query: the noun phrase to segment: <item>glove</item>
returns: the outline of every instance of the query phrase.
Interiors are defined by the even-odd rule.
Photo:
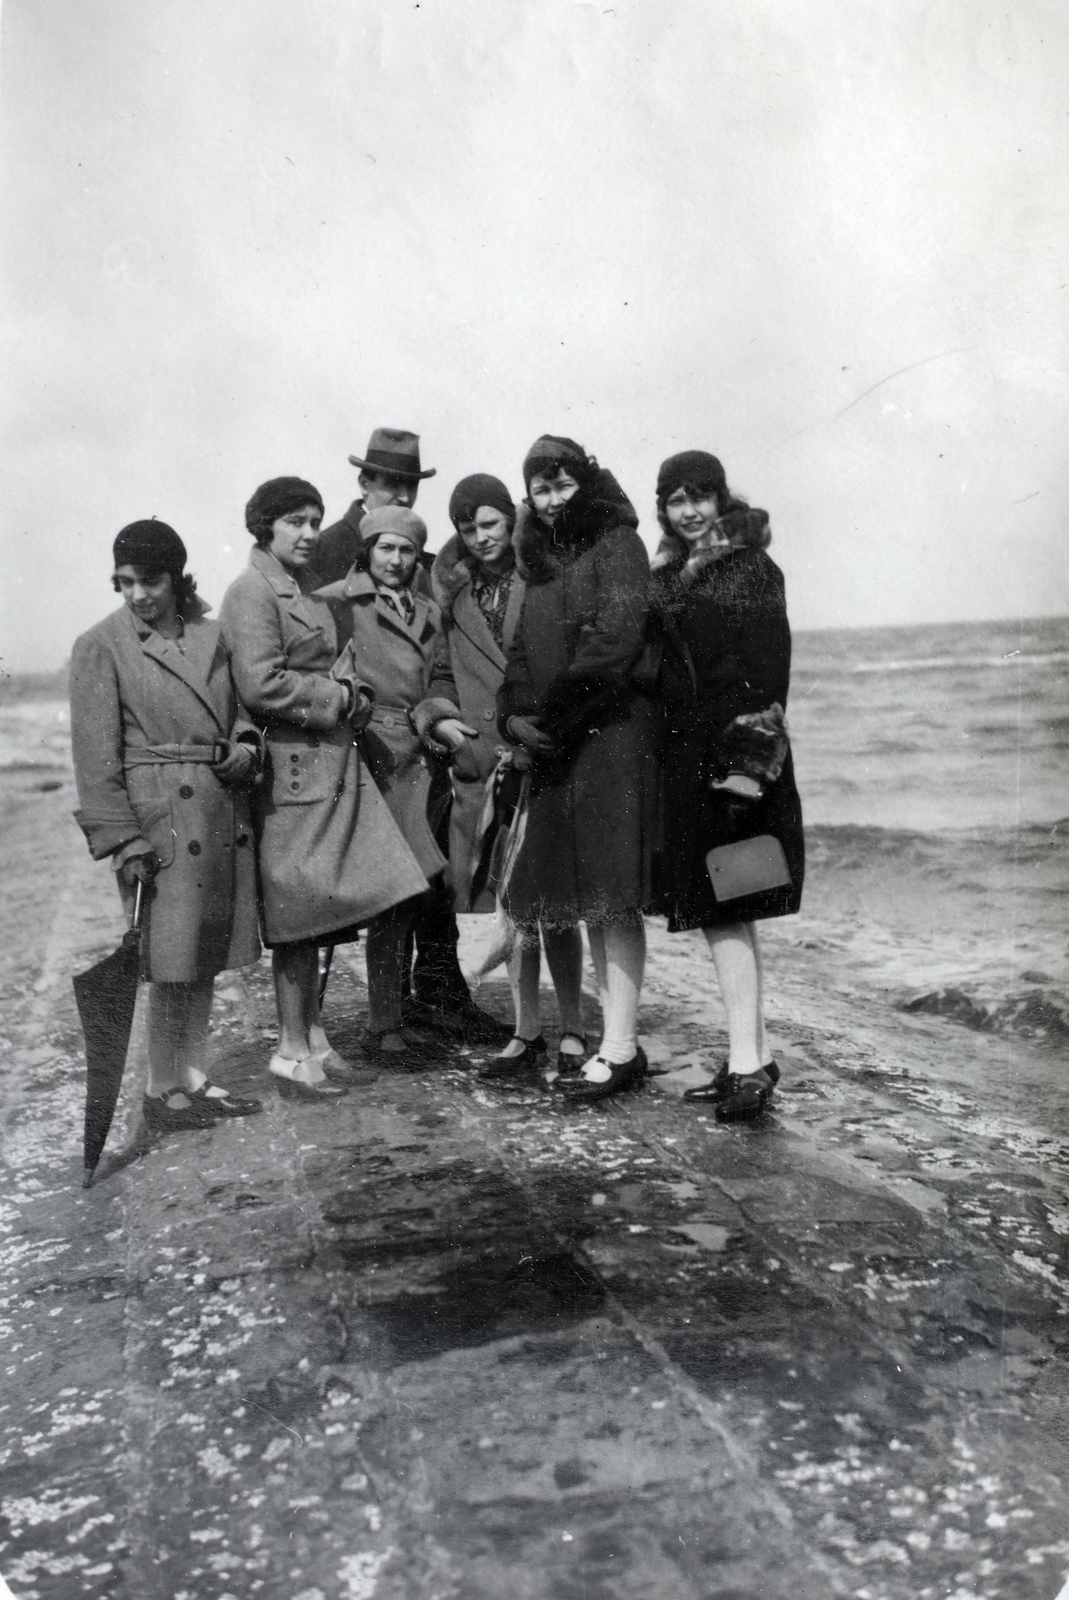
[[[257,754],[253,747],[245,743],[237,741],[226,745],[226,755],[218,762],[212,764],[211,770],[221,783],[228,786],[237,785],[248,781],[252,776],[257,765]]]
[[[120,869],[121,876],[127,887],[133,888],[138,880],[146,884],[151,883],[160,870],[160,862],[155,852],[150,849],[145,853],[132,856],[125,861]]]
[[[432,729],[435,740],[442,746],[451,751],[458,750],[466,738],[477,738],[477,730],[465,724],[458,718],[447,717],[439,720]]]
[[[531,718],[517,715],[509,716],[507,724],[508,735],[526,749],[536,753],[547,753],[556,749],[556,741],[542,729],[540,718]]]
[[[349,722],[354,732],[358,734],[364,730],[370,721],[374,704],[373,698],[366,694],[358,691],[355,697],[355,703],[349,715]]]

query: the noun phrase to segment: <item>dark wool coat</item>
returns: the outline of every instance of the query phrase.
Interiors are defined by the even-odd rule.
[[[498,702],[500,731],[507,736],[507,720],[514,715],[545,717],[547,730],[563,737],[564,753],[535,760],[526,834],[508,885],[507,904],[517,922],[604,922],[620,912],[643,910],[648,902],[655,795],[653,712],[636,676],[645,641],[649,577],[648,558],[629,505],[590,500],[580,490],[552,532],[534,515],[520,516],[514,541],[527,584],[522,615],[508,658]]]
[[[726,729],[737,715],[767,710],[774,702],[787,707],[791,648],[782,572],[762,550],[737,550],[704,568],[693,584],[686,582],[682,557],[652,574],[650,606],[664,646],[660,676],[663,849],[654,862],[655,909],[668,917],[669,931],[733,924],[793,913],[799,909],[804,873],[804,845],[801,810],[789,752],[781,776],[756,803],[710,791],[708,779],[723,776],[727,767]],[[712,891],[704,856],[714,846],[764,834],[774,835],[782,845],[791,874],[791,885],[718,905]]]
[[[312,590],[343,581],[362,550],[359,528],[366,514],[363,500],[354,500],[341,519],[321,531],[317,549],[309,567],[307,587]]]
[[[478,730],[475,738],[465,742],[453,763],[449,845],[450,871],[458,911],[494,911],[494,895],[485,893],[474,907],[469,903],[475,860],[476,833],[485,798],[486,784],[495,767],[501,750],[508,747],[497,730],[497,693],[504,675],[507,652],[515,636],[523,604],[526,583],[518,572],[514,574],[504,619],[504,653],[498,645],[471,590],[471,581],[478,564],[467,552],[459,536],[452,537],[434,559],[431,575],[434,597],[441,610],[453,676],[463,721]]]
[[[427,753],[421,739],[441,716],[459,716],[439,607],[420,593],[413,594],[415,610],[412,625],[408,625],[366,572],[352,571],[344,581],[317,591],[317,599],[330,603],[351,670],[374,697],[372,716],[361,741],[367,761],[394,819],[427,879],[442,871],[447,863],[433,836],[444,817],[450,796],[447,759]]]
[[[345,718],[346,696],[335,670],[340,642],[328,603],[307,592],[273,556],[256,547],[246,570],[230,585],[219,616],[232,656],[234,678],[243,702],[266,736],[270,773],[257,798],[256,815],[265,942],[276,945],[326,937],[353,928],[426,888],[426,880],[393,820]]]
[[[81,811],[76,814],[95,860],[113,855],[118,862],[137,851],[123,848],[147,840],[162,866],[149,892],[142,941],[143,977],[152,981],[188,983],[207,980],[222,970],[254,963],[259,957],[253,834],[246,788],[223,786],[210,769],[211,746],[240,737],[259,745],[259,735],[241,716],[219,625],[199,612],[187,619],[181,644],[166,639],[124,606],[75,641],[70,676],[72,748]],[[134,895],[120,880],[120,890],[128,909]]]

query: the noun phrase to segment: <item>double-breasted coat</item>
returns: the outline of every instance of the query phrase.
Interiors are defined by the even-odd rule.
[[[181,641],[166,639],[124,605],[78,639],[73,648],[70,675],[72,749],[80,807],[76,815],[95,859],[111,857],[117,866],[148,842],[161,864],[149,891],[141,944],[143,977],[151,981],[186,983],[205,981],[220,971],[253,963],[259,958],[253,830],[247,788],[224,786],[210,768],[222,741],[240,739],[259,745],[259,735],[241,716],[220,627],[199,606],[185,621]],[[128,907],[133,895],[119,877],[120,891]]]
[[[269,771],[255,807],[265,943],[275,945],[327,938],[359,925],[426,888],[426,878],[397,827],[360,752],[347,715],[346,668],[338,667],[339,643],[334,618],[326,602],[306,590],[270,553],[255,547],[248,568],[228,587],[219,616],[232,656],[234,678],[243,704],[266,738]]]
[[[515,636],[523,604],[525,583],[518,571],[513,577],[504,617],[502,650],[496,641],[472,592],[474,561],[456,535],[437,553],[430,573],[434,596],[441,610],[462,721],[477,730],[476,737],[465,741],[453,762],[449,844],[450,872],[458,911],[494,910],[494,895],[484,892],[477,904],[471,905],[472,878],[477,864],[475,857],[477,830],[484,803],[487,782],[505,745],[497,730],[497,693],[504,676],[507,652]]]
[[[534,758],[526,833],[508,884],[506,902],[516,921],[567,924],[610,921],[621,912],[643,911],[650,895],[649,869],[655,819],[655,761],[652,705],[637,675],[644,648],[650,563],[628,504],[585,503],[577,494],[552,534],[531,515],[520,520],[514,540],[527,581],[523,609],[498,696],[499,729],[507,737],[510,716],[544,716],[549,733],[570,726],[561,755]]]
[[[654,573],[650,584],[653,616],[664,642],[659,692],[663,720],[662,765],[663,844],[655,862],[656,910],[668,916],[669,931],[739,923],[792,913],[799,910],[804,873],[804,843],[801,809],[789,750],[780,776],[757,802],[735,799],[708,786],[729,767],[729,726],[736,717],[787,705],[791,649],[783,573],[761,549],[739,549],[708,565],[692,582],[681,557]],[[705,854],[716,846],[769,833],[780,841],[791,875],[791,885],[720,904],[714,899]]]
[[[419,592],[413,593],[413,621],[407,623],[366,572],[352,570],[344,580],[317,590],[317,598],[332,607],[345,648],[346,667],[373,695],[373,710],[362,740],[367,760],[391,813],[426,878],[431,878],[446,868],[446,860],[434,838],[450,800],[448,761],[427,751],[423,741],[439,718],[459,715],[439,606]]]

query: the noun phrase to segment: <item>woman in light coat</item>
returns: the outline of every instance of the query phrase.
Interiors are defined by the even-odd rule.
[[[497,906],[492,887],[472,893],[486,785],[503,755],[512,755],[497,733],[497,696],[521,617],[526,585],[517,567],[511,539],[517,512],[503,481],[483,473],[464,478],[453,491],[448,510],[456,532],[437,555],[431,570],[432,591],[440,606],[462,718],[477,733],[458,747],[452,769],[453,798],[450,819],[450,869],[458,911],[493,911]],[[502,1052],[479,1073],[481,1078],[519,1084],[529,1081],[547,1052],[540,1028],[540,947],[537,927],[521,938],[507,964],[515,1009],[515,1035]],[[561,1025],[558,1066],[573,1067],[586,1054],[581,987],[581,938],[577,926],[544,928],[548,961],[556,983]],[[518,788],[519,770],[512,770],[502,779]]]
[[[642,914],[647,905],[655,801],[653,711],[641,674],[648,606],[648,561],[633,509],[614,478],[571,439],[546,435],[534,443],[523,465],[528,504],[515,536],[518,558],[528,578],[523,614],[509,657],[498,701],[500,731],[532,753],[534,767],[526,834],[508,885],[508,906],[518,924],[572,926],[586,922],[603,1010],[602,1045],[576,1076],[562,1073],[556,1085],[572,1101],[601,1100],[641,1081],[647,1062],[637,1042],[635,1016],[646,956]]]
[[[356,739],[371,709],[367,687],[338,664],[339,642],[330,606],[309,590],[305,574],[317,546],[323,506],[318,490],[303,480],[282,477],[259,486],[246,507],[246,525],[256,541],[248,568],[230,585],[221,607],[221,622],[232,654],[234,677],[244,705],[265,734],[270,773],[258,797],[256,814],[264,940],[271,947],[281,1036],[269,1066],[284,1097],[311,1100],[335,1097],[345,1091],[336,1083],[367,1081],[331,1049],[320,1021],[318,1001],[318,944],[340,942],[384,911],[426,888],[426,876],[398,829],[358,749]]]
[[[72,746],[80,809],[76,816],[95,860],[110,858],[128,914],[139,879],[148,889],[141,944],[142,976],[149,981],[148,1076],[145,1120],[156,1133],[207,1126],[216,1118],[259,1111],[260,1101],[238,1098],[206,1079],[205,1064],[214,975],[258,960],[254,847],[247,786],[257,775],[263,746],[254,728],[240,715],[226,648],[185,570],[186,550],[177,533],[162,521],[146,520],[125,526],[114,542],[114,586],[124,599],[122,607],[79,638],[73,647],[70,678]]]
[[[476,731],[460,722],[439,607],[414,586],[428,530],[413,511],[394,504],[370,512],[359,525],[363,549],[346,578],[317,591],[317,598],[332,605],[346,647],[338,666],[364,687],[372,703],[363,739],[367,759],[388,808],[427,881],[437,878],[448,865],[434,837],[450,799],[447,755]],[[405,938],[418,906],[412,902],[377,917],[369,927],[367,943],[369,1020],[366,1048],[374,1056],[399,1064],[415,1064],[425,1041],[401,1024],[402,980]]]

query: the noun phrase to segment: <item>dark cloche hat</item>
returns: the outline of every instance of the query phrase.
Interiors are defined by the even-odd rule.
[[[153,518],[133,522],[122,528],[113,543],[113,560],[116,568],[129,564],[140,567],[149,572],[168,572],[177,577],[183,573],[187,557],[186,549],[180,537],[170,525]]]
[[[424,479],[436,475],[436,469],[420,470],[419,435],[403,430],[376,427],[372,432],[365,458],[349,455],[349,461],[354,465],[373,472],[387,472],[408,479]]]

